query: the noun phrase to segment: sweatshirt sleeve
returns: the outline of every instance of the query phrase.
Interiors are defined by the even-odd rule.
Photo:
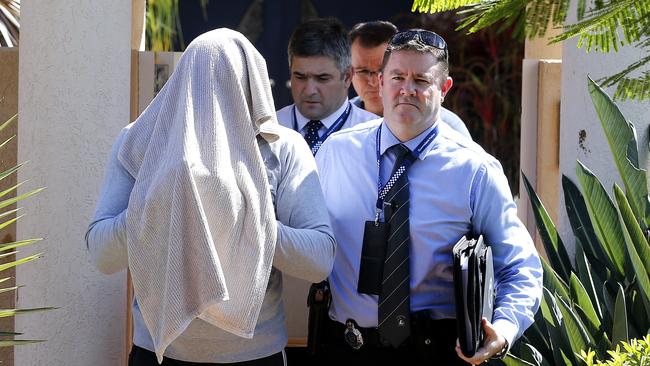
[[[318,282],[326,278],[332,269],[335,252],[335,243],[323,195],[317,174],[315,161],[307,145],[299,134],[290,131],[288,144],[281,149],[279,159],[282,164],[280,181],[278,185],[276,200],[276,207],[278,223],[278,238],[276,246],[274,261],[274,267],[286,274],[312,282]]]
[[[119,134],[111,150],[105,172],[103,183],[94,216],[86,232],[85,238],[87,247],[90,257],[97,269],[106,274],[111,274],[126,268],[128,263],[126,236],[126,210],[130,194],[134,184],[134,178],[127,172],[118,159],[118,153],[129,125]]]

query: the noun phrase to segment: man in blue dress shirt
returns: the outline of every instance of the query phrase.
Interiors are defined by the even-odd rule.
[[[518,218],[506,178],[498,161],[473,142],[463,137],[440,119],[441,101],[452,86],[452,80],[448,75],[447,44],[438,34],[422,30],[410,30],[398,33],[389,42],[379,79],[384,108],[384,117],[332,135],[322,146],[316,157],[323,189],[338,246],[333,271],[329,277],[332,295],[325,340],[327,363],[336,360],[397,363],[417,354],[420,364],[452,365],[479,364],[492,357],[502,356],[532,322],[542,295],[542,271],[539,258],[529,234]],[[452,246],[465,234],[482,236],[493,250],[496,296],[492,320],[481,323],[487,338],[471,359],[464,357],[456,345],[455,305],[452,266]],[[380,277],[374,284],[369,269],[378,269],[366,263],[366,245],[387,240]],[[406,283],[406,295],[395,300],[391,296],[402,291]],[[388,285],[394,281],[393,273],[401,273],[400,284]],[[394,316],[405,303],[407,308],[406,315]],[[401,238],[397,245],[390,243],[395,235]],[[400,255],[399,264],[388,264]],[[387,303],[395,308],[386,310]]]
[[[378,117],[374,114],[356,106],[348,101],[348,91],[351,80],[350,55],[350,45],[346,30],[340,21],[334,18],[315,18],[298,25],[291,36],[287,50],[291,77],[291,91],[294,103],[277,111],[277,118],[279,123],[302,134],[315,155],[322,142],[335,132]]]

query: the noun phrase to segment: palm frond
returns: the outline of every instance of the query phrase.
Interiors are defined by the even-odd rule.
[[[20,17],[20,0],[0,0],[0,47],[17,47],[19,42],[19,33],[20,27],[19,23]]]
[[[648,17],[650,17],[650,6],[637,0],[622,0],[610,3],[602,9],[593,12],[585,19],[577,23],[567,26],[562,34],[553,38],[552,42],[557,42],[578,36],[578,47],[583,48],[588,52],[592,50],[603,52],[618,51],[619,47],[639,41],[642,34],[642,26]],[[623,35],[619,34],[619,27]]]
[[[481,3],[492,2],[497,2],[493,0],[486,1],[468,0],[444,0],[440,1],[430,0],[414,0],[411,11],[413,12],[430,13],[434,13],[458,9],[464,7],[474,5]]]
[[[635,99],[640,101],[650,99],[650,72],[645,72],[642,77],[632,78],[624,77],[618,82],[616,92],[615,90],[614,98],[620,100],[630,99],[634,100]]]

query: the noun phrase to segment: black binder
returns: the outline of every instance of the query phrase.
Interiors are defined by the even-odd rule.
[[[453,268],[455,295],[457,328],[460,346],[463,354],[467,357],[472,357],[481,345],[484,337],[484,333],[481,324],[482,317],[492,320],[494,301],[494,273],[491,248],[484,243],[482,235],[477,239],[469,239],[464,236],[453,246]]]

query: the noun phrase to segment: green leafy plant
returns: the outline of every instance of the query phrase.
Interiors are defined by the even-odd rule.
[[[179,0],[147,0],[146,9],[146,15],[145,40],[147,49],[153,51],[180,51],[184,50],[185,46],[180,20],[179,11]],[[207,4],[209,0],[200,0],[204,18],[207,18]],[[175,50],[173,45],[177,45],[181,49]]]
[[[19,249],[33,244],[41,240],[41,238],[37,238],[0,244],[0,292],[3,296],[12,295],[21,286],[2,286],[12,278],[3,276],[2,277],[1,273],[22,264],[28,263],[42,257],[42,253],[32,255],[19,259],[15,259],[15,255],[19,253]],[[15,223],[22,215],[16,215],[20,208],[12,208],[16,203],[33,195],[41,191],[43,188],[35,189],[23,194],[12,197],[10,196],[25,182],[21,182],[10,187],[0,192],[0,230],[5,228]],[[43,340],[19,339],[14,338],[22,334],[11,331],[0,330],[0,347],[4,347],[39,342]],[[42,307],[40,308],[18,309],[0,309],[0,318],[53,309],[48,307]],[[0,181],[4,180],[16,173],[22,165],[22,163],[4,170],[0,174]],[[16,115],[0,126],[0,131],[4,130],[8,126],[16,120]],[[6,148],[9,142],[13,140],[13,136],[0,143],[0,150]]]
[[[624,342],[619,345],[617,345],[615,351],[608,351],[609,359],[604,361],[595,360],[596,353],[594,351],[584,352],[581,353],[581,359],[585,362],[586,366],[645,366],[650,365],[650,335],[647,335],[640,340],[634,339],[629,342],[630,343]]]
[[[649,210],[646,172],[640,167],[634,126],[626,120],[614,102],[593,80],[588,79],[588,89],[606,136],[624,186],[625,191],[615,183],[613,187],[613,199],[607,192],[597,177],[581,161],[577,162],[576,172],[582,191],[566,176],[561,177],[567,212],[576,242],[575,258],[570,258],[553,222],[525,176],[524,180],[531,202],[537,225],[548,259],[542,261],[544,272],[544,295],[534,323],[526,332],[509,357],[504,362],[509,365],[581,365],[583,352],[588,349],[601,359],[619,343],[648,334],[650,327],[650,247],[648,242]]]
[[[497,24],[505,28],[515,24],[516,30],[515,35],[532,38],[545,37],[548,27],[564,27],[564,32],[553,38],[551,42],[557,42],[578,36],[578,47],[583,48],[587,51],[605,52],[618,51],[621,46],[630,45],[650,52],[650,3],[646,0],[561,0],[413,0],[412,11],[427,12],[433,13],[461,9],[461,13],[467,16],[459,27],[471,33]],[[650,54],[633,62],[620,72],[601,80],[602,86],[618,85],[614,98],[643,100],[650,99],[650,71],[643,71],[645,66],[650,64]],[[577,5],[577,23],[565,26],[569,8],[572,3]]]

